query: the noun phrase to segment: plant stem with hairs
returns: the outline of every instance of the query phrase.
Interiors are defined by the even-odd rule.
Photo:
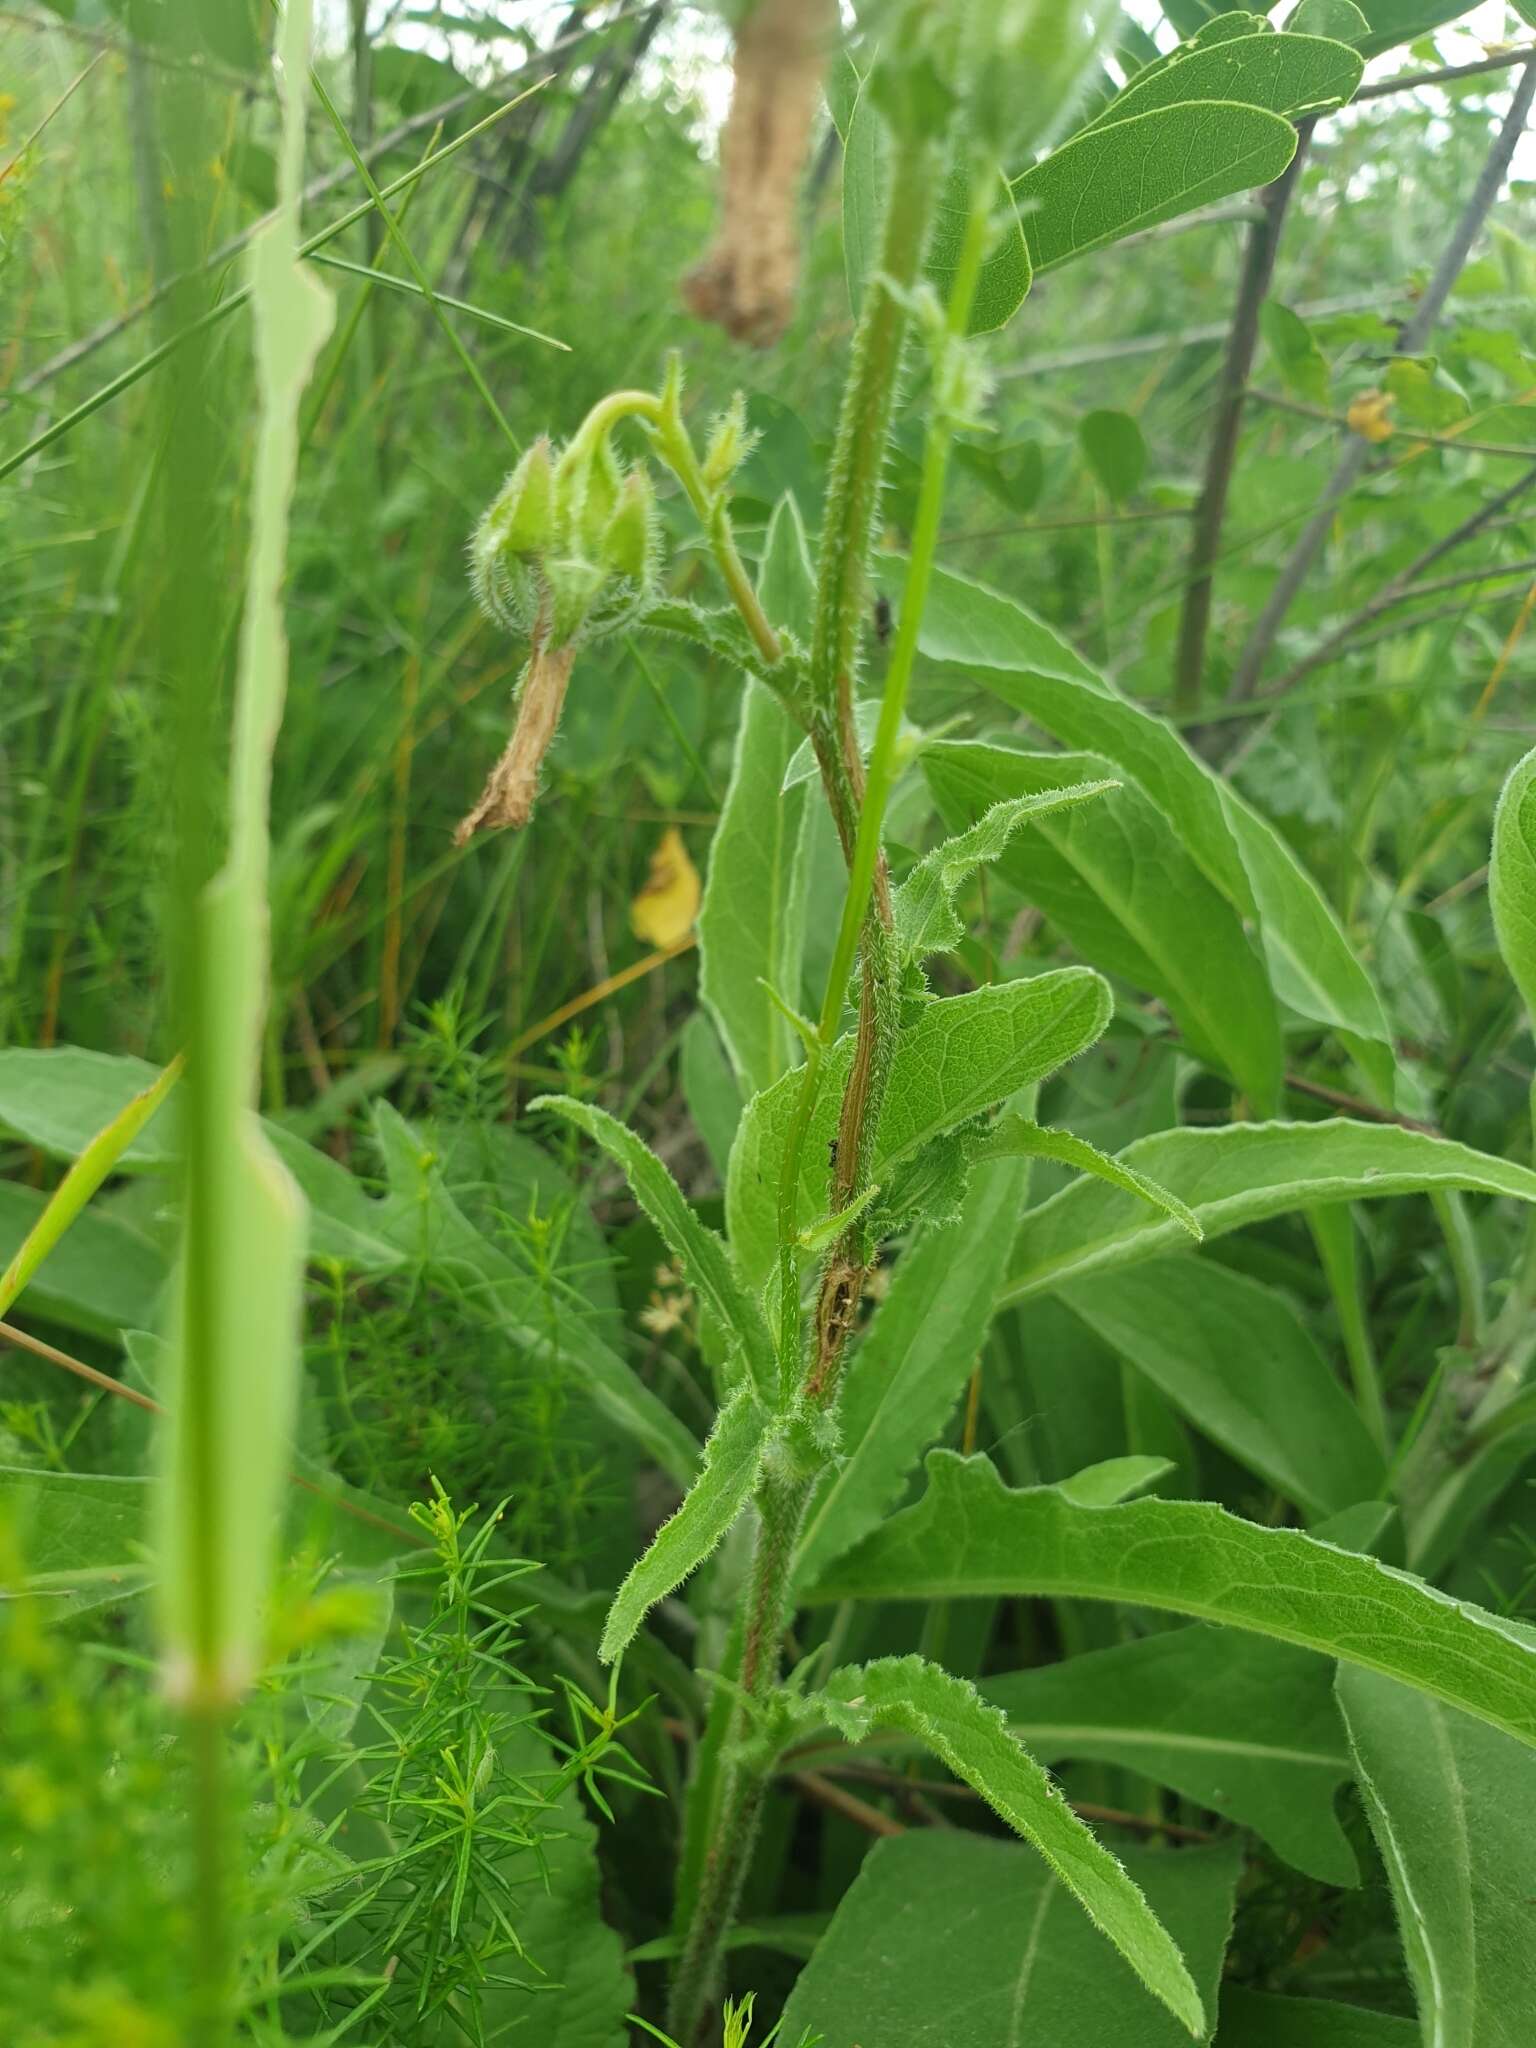
[[[756,1495],[760,1529],[744,1603],[737,1704],[724,1739],[733,1749],[699,1876],[698,1896],[673,1991],[670,2026],[685,2048],[700,2048],[709,2027],[722,1950],[750,1863],[773,1757],[766,1743],[751,1749],[757,1719],[779,1679],[779,1647],[789,1618],[794,1551],[807,1507],[828,1452],[814,1419],[834,1409],[843,1350],[856,1315],[871,1252],[858,1212],[868,1191],[870,1161],[899,1024],[899,972],[880,834],[896,773],[899,735],[937,546],[946,472],[957,417],[944,372],[958,358],[987,247],[986,180],[977,177],[939,348],[938,399],[930,416],[900,622],[885,679],[876,738],[865,776],[852,719],[852,680],[885,443],[906,329],[908,299],[925,240],[930,182],[921,152],[892,188],[881,275],[872,281],[845,396],[829,500],[811,673],[813,741],[849,865],[849,883],[817,1028],[811,1036],[781,1185],[780,1370],[804,1417],[794,1457],[770,1468]],[[854,1056],[840,1114],[831,1206],[833,1214],[856,1212],[825,1261],[807,1345],[803,1341],[793,1195],[825,1054],[835,1039],[856,954],[864,955]]]

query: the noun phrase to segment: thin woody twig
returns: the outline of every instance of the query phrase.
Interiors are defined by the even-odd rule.
[[[1259,335],[1262,306],[1269,290],[1286,216],[1308,153],[1315,122],[1306,119],[1299,124],[1296,152],[1284,173],[1263,191],[1260,215],[1249,229],[1239,290],[1218,384],[1216,418],[1192,530],[1174,676],[1174,703],[1182,712],[1194,711],[1200,701],[1213,594],[1213,578],[1239,442],[1248,386]]]
[[[1419,446],[1437,447],[1468,454],[1526,460],[1531,458],[1532,444],[1489,443],[1468,440],[1455,433],[1439,433],[1407,427],[1394,426],[1392,440]],[[1355,431],[1346,417],[1286,395],[1255,388],[1250,390],[1249,397],[1253,402],[1329,425],[1342,432],[1351,433]]]
[[[1507,113],[1467,203],[1450,236],[1413,315],[1400,332],[1395,350],[1398,355],[1420,354],[1439,319],[1451,291],[1502,187],[1536,95],[1536,62],[1528,56]],[[1300,536],[1243,648],[1227,699],[1240,703],[1258,694],[1262,673],[1275,641],[1329,533],[1339,505],[1349,495],[1369,461],[1372,444],[1361,439],[1346,450],[1318,506]]]
[[[1250,686],[1242,695],[1265,699],[1283,694],[1338,653],[1343,646],[1387,610],[1408,598],[1452,586],[1445,580],[1426,587],[1420,581],[1431,566],[1478,534],[1497,516],[1536,485],[1536,464],[1529,466],[1518,479],[1419,556],[1281,677],[1262,688]],[[1457,581],[1471,582],[1497,571],[1483,571]],[[1536,86],[1536,65],[1527,75]]]

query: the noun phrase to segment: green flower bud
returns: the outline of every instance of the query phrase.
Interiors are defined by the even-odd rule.
[[[634,469],[624,479],[616,506],[599,543],[602,562],[622,577],[640,586],[648,586],[653,579],[658,542],[657,517],[653,490],[647,471]]]
[[[470,546],[472,583],[478,600],[489,616],[520,637],[531,637],[543,591],[538,562],[555,538],[552,449],[548,437],[542,437],[528,449],[481,520]]]
[[[747,425],[745,395],[739,391],[734,396],[729,407],[715,422],[702,463],[702,473],[705,484],[712,494],[721,491],[755,447],[758,437]]]

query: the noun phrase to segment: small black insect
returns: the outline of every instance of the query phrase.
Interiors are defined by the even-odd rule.
[[[877,642],[883,646],[887,644],[891,636],[894,620],[892,607],[888,597],[883,594],[877,596],[874,607],[874,629]]]
[[[828,1141],[828,1164],[829,1170],[835,1169],[837,1163],[838,1147],[838,1141],[835,1136]]]

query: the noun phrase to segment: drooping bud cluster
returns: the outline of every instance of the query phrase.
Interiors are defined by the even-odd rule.
[[[543,436],[528,449],[479,523],[470,550],[473,585],[484,611],[511,632],[545,647],[569,648],[631,623],[653,591],[658,553],[656,508],[650,478],[644,469],[623,470],[605,434],[588,441],[580,437],[561,453]]]
[[[461,845],[480,830],[525,825],[537,799],[543,761],[554,739],[579,646],[634,621],[654,590],[659,552],[656,507],[648,472],[621,468],[605,431],[580,433],[562,453],[544,436],[529,448],[479,523],[470,548],[472,582],[481,606],[492,619],[531,645],[519,683],[515,728],[476,805],[460,823],[455,837]]]

